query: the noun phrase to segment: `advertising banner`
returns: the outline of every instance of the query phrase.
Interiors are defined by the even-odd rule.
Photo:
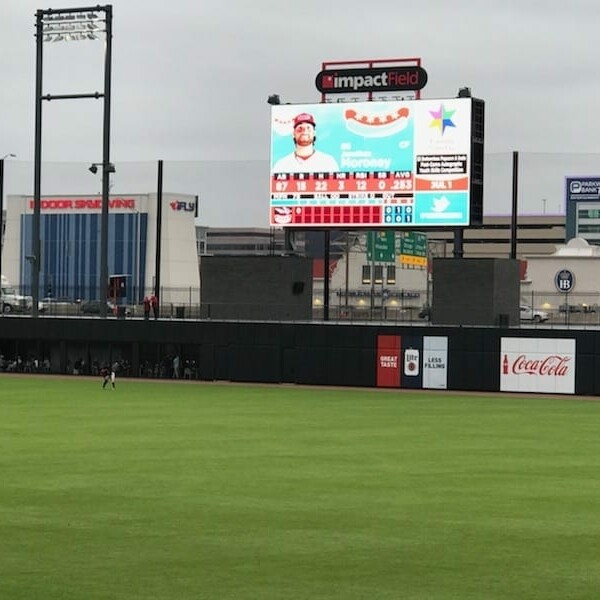
[[[423,380],[422,375],[423,337],[420,335],[402,335],[402,347],[401,352],[402,368],[400,382],[400,387],[411,389],[421,389]]]
[[[414,91],[422,89],[426,85],[428,77],[427,73],[421,66],[413,66],[379,67],[344,69],[325,69],[316,75],[315,84],[318,90],[324,94],[342,94],[368,92]]]
[[[472,98],[452,98],[439,100],[399,101],[272,106],[271,125],[271,168],[270,223],[275,226],[302,227],[326,226],[403,227],[447,227],[470,225],[470,192]]]
[[[448,361],[448,338],[445,336],[425,336],[423,339],[423,388],[440,389],[447,389]]]
[[[566,240],[577,236],[597,244],[597,221],[599,217],[600,203],[600,177],[594,176],[587,177],[567,177],[565,191],[566,199]]]
[[[346,61],[326,61],[322,63],[322,70],[315,79],[315,85],[321,93],[321,102],[353,102],[383,100],[411,100],[420,98],[420,90],[426,85],[428,77],[426,72],[421,66],[421,58],[416,57],[390,59],[370,59]]]
[[[417,348],[407,348],[404,353],[404,377],[420,377],[420,364],[419,366],[421,350]]]
[[[377,387],[399,387],[400,381],[400,350],[401,340],[400,336],[388,335],[377,335]]]
[[[398,387],[410,389],[447,389],[448,357],[448,338],[444,336],[429,336],[407,335],[400,336],[381,335],[377,336],[377,387]]]
[[[500,390],[505,391],[571,394],[575,394],[576,343],[575,339],[501,338],[500,361]]]

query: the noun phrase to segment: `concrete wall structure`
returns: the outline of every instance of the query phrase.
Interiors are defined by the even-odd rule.
[[[312,319],[312,259],[298,257],[253,256],[239,257],[213,257],[207,256],[201,258],[202,300],[203,316],[212,319],[308,320]]]
[[[453,259],[434,259],[433,266],[434,280],[432,312],[431,320],[433,324],[507,326],[519,324],[519,265],[517,260],[505,259]]]

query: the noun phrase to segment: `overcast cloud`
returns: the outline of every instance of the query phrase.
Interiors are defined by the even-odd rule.
[[[230,0],[222,2],[114,0],[111,158],[114,162],[181,161],[193,172],[193,161],[232,161],[231,175],[221,185],[211,177],[210,163],[197,170],[204,175],[174,191],[200,194],[203,219],[210,226],[266,226],[269,143],[269,94],[277,92],[286,103],[317,102],[320,97],[313,83],[323,61],[419,57],[430,78],[422,94],[423,98],[454,97],[459,87],[470,86],[474,95],[486,100],[486,213],[504,213],[510,206],[510,152],[534,153],[521,161],[531,170],[522,175],[522,212],[541,212],[541,198],[549,212],[560,212],[565,175],[600,173],[597,154],[600,131],[597,104],[600,92],[597,42],[600,4],[591,0],[514,0],[501,2],[489,0],[422,0],[416,3],[306,0],[299,2]],[[6,0],[0,4],[0,29],[3,49],[0,55],[0,154],[16,153],[19,165],[7,166],[7,193],[30,193],[34,132],[35,52],[34,28],[36,9],[79,7],[87,4],[65,0],[51,6],[28,0]],[[102,102],[91,100],[44,103],[44,161],[89,163],[101,160]],[[75,93],[102,90],[103,43],[97,42],[44,44],[44,93]],[[67,189],[68,182],[54,180],[48,167],[42,193],[97,193],[98,189]],[[124,192],[155,192],[153,170],[144,183],[115,179],[115,189]],[[246,180],[235,175],[237,161],[257,161],[245,165]],[[164,186],[179,187],[172,174]],[[543,152],[552,154],[545,170]],[[221,179],[227,171],[221,164],[217,170]]]

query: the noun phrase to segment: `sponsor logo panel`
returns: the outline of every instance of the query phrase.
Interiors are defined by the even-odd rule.
[[[423,372],[423,388],[438,389],[447,389],[448,357],[448,338],[445,336],[425,336],[423,339],[423,362],[422,366]]]
[[[377,335],[377,387],[399,387],[400,383],[400,356],[401,340],[400,336],[388,335]]]
[[[589,178],[573,179],[567,178],[568,200],[574,200],[578,201],[585,200],[600,200],[600,178],[591,177]]]
[[[423,352],[423,336],[402,335],[402,370],[401,374],[400,387],[412,389],[422,389],[422,371],[421,364]]]
[[[420,357],[420,353],[418,349],[412,348],[407,348],[404,353],[404,377],[415,377],[419,376],[420,372],[419,363]]]
[[[500,365],[500,391],[535,392],[570,394],[575,394],[576,343],[573,339],[501,338]]]
[[[320,92],[330,94],[352,91],[356,92],[421,90],[426,84],[428,77],[427,73],[421,66],[400,66],[396,67],[389,67],[361,69],[339,69],[322,71],[316,76],[315,85]]]

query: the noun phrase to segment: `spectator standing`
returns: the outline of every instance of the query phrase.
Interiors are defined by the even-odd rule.
[[[154,294],[152,294],[150,298],[150,302],[155,320],[158,319],[159,305],[158,301],[158,297]]]
[[[151,308],[151,302],[150,298],[146,295],[143,300],[143,304],[144,318],[145,320],[149,320]]]

